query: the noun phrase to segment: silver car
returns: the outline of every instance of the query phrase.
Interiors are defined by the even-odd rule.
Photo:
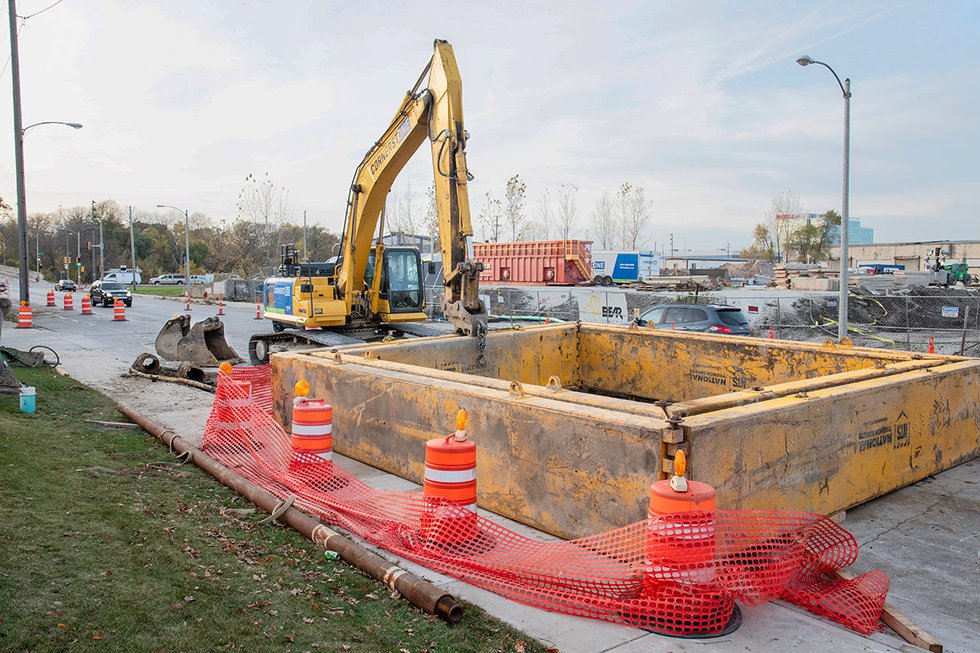
[[[754,335],[754,331],[740,308],[718,305],[696,304],[662,304],[647,310],[636,321],[641,326],[650,326],[654,328],[736,335]]]

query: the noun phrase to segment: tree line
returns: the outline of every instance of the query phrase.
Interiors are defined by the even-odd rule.
[[[83,283],[99,278],[100,225],[104,244],[105,270],[131,265],[130,218],[137,267],[141,269],[143,280],[166,273],[185,273],[185,215],[170,209],[145,210],[137,207],[125,207],[108,198],[83,206],[62,208],[55,212],[31,213],[28,217],[28,263],[32,271],[40,264],[45,278],[55,280],[69,274],[73,280],[80,272]],[[309,260],[326,260],[338,253],[339,236],[320,225],[308,225],[305,242],[303,226],[294,222],[285,189],[274,184],[268,177],[248,175],[239,196],[237,215],[228,221],[197,212],[188,215],[190,248],[189,274],[226,273],[245,277],[270,275],[278,264],[281,244],[294,243],[298,252],[306,251]],[[0,197],[0,263],[16,267],[19,261],[18,226],[13,209]]]
[[[574,239],[579,238],[593,241],[595,249],[614,249],[635,250],[645,246],[644,234],[652,218],[653,207],[643,188],[625,182],[613,193],[604,190],[587,212],[581,211],[578,200],[579,188],[572,184],[563,184],[556,188],[545,187],[537,196],[533,206],[529,206],[527,184],[517,173],[508,179],[502,191],[488,190],[478,205],[470,208],[477,240],[493,242],[531,240]],[[391,231],[428,236],[438,241],[438,223],[434,185],[430,184],[423,196],[419,197],[409,184],[392,189],[386,201],[386,219]]]

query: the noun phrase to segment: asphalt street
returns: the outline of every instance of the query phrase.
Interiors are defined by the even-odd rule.
[[[108,372],[124,373],[136,357],[143,352],[155,353],[154,343],[156,336],[165,322],[176,315],[190,313],[194,322],[217,315],[218,305],[192,301],[188,312],[183,300],[135,294],[132,307],[126,309],[126,321],[113,321],[113,308],[93,307],[93,316],[82,316],[80,302],[85,291],[73,293],[74,311],[62,310],[65,293],[56,292],[56,307],[45,307],[46,295],[54,286],[45,282],[31,282],[31,292],[34,329],[16,329],[9,320],[3,326],[0,343],[20,349],[27,349],[35,345],[45,345],[57,351],[68,372],[88,384]],[[248,359],[248,340],[253,333],[271,330],[268,320],[255,320],[255,304],[233,303],[223,307],[226,340],[243,359]],[[10,278],[10,296],[16,306],[17,297],[17,278]]]

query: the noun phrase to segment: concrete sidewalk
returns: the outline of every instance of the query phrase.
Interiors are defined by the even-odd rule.
[[[980,651],[980,620],[976,608],[976,588],[980,583],[978,552],[980,525],[980,480],[975,460],[850,511],[844,524],[860,540],[861,554],[853,569],[861,572],[875,568],[883,569],[893,580],[889,600],[947,646],[946,651]],[[407,561],[354,538],[407,570],[484,609],[554,649],[579,653],[716,651],[734,653],[748,651],[919,651],[891,632],[879,632],[867,638],[778,600],[755,608],[742,607],[742,626],[733,634],[714,639],[698,640],[674,639],[615,624],[553,613],[523,605]],[[129,404],[199,445],[211,398],[195,390],[178,386],[161,393],[157,385],[141,379],[126,379],[124,395],[118,382],[100,385],[114,397],[125,396]],[[374,488],[399,491],[421,491],[417,484],[336,454],[334,461]],[[558,538],[483,510],[482,515],[527,537],[547,541]]]

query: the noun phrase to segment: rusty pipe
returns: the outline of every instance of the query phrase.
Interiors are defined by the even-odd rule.
[[[428,613],[437,615],[453,625],[462,618],[463,610],[454,597],[436,586],[392,564],[329,528],[316,519],[291,506],[280,513],[278,519],[323,548],[337,553],[345,561],[404,596],[409,602]],[[123,403],[118,403],[116,409],[150,434],[168,445],[179,455],[188,455],[196,465],[226,486],[251,501],[261,509],[271,514],[281,505],[278,498],[233,472],[211,457],[179,436]]]

